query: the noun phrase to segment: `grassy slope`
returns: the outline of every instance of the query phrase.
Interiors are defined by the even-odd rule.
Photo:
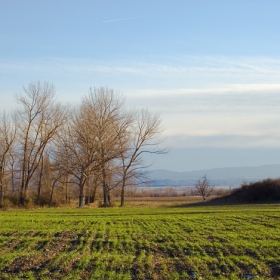
[[[198,279],[199,274],[204,279],[239,279],[249,274],[258,275],[259,279],[280,279],[280,257],[279,253],[280,235],[280,206],[262,205],[252,206],[227,206],[176,208],[172,207],[161,207],[97,209],[59,209],[23,210],[4,212],[0,212],[0,279],[20,279],[24,277],[28,279]],[[190,276],[192,270],[196,272],[196,276]]]

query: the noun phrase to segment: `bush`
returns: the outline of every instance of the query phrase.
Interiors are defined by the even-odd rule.
[[[15,206],[12,201],[6,198],[4,198],[2,206],[0,203],[0,208],[3,210],[7,210],[11,208],[14,208]]]
[[[6,199],[6,201],[11,207],[16,206],[18,206],[19,202],[19,197],[17,193],[10,193],[6,195],[5,196],[4,202]]]
[[[269,178],[262,181],[247,183],[242,184],[240,188],[234,190],[232,194],[227,197],[236,201],[245,202],[269,202],[280,201],[280,178],[275,179],[271,179]]]

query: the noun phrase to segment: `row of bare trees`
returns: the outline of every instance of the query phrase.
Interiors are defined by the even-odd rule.
[[[161,142],[160,138],[162,130],[160,117],[144,109],[127,110],[122,96],[115,93],[112,89],[104,88],[90,89],[88,94],[83,97],[80,105],[72,107],[59,104],[55,100],[55,89],[53,84],[36,82],[23,87],[23,92],[15,97],[19,106],[15,113],[10,115],[3,113],[0,124],[0,202],[3,207],[5,199],[10,199],[23,206],[31,200],[38,205],[53,205],[54,201],[61,203],[69,202],[70,198],[78,198],[79,207],[83,207],[84,203],[94,202],[97,192],[102,192],[103,206],[111,206],[111,191],[119,189],[121,206],[124,206],[125,191],[128,186],[136,185],[146,180],[143,157],[145,153],[163,154],[167,150],[160,148]]]

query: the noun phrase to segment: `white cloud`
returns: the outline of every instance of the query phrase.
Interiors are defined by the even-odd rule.
[[[10,81],[0,85],[0,94],[7,99],[7,95],[11,96],[15,88],[20,91],[21,85],[40,79],[51,81],[57,86],[59,99],[75,103],[88,91],[89,86],[107,86],[112,87],[126,95],[128,105],[132,106],[148,108],[153,112],[160,112],[166,129],[165,134],[173,146],[232,146],[236,147],[253,146],[279,146],[279,135],[278,130],[280,122],[279,112],[280,108],[280,62],[280,58],[246,57],[233,58],[223,57],[186,57],[177,58],[171,57],[154,57],[149,60],[103,61],[96,61],[72,59],[58,59],[54,58],[27,62],[0,62],[0,71],[3,81]],[[6,90],[9,86],[13,89],[7,92]],[[1,106],[6,107],[11,100]]]

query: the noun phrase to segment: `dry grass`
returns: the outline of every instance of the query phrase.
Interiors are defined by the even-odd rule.
[[[193,196],[179,196],[177,197],[140,197],[128,198],[125,202],[125,207],[157,207],[172,206],[176,206],[190,204],[200,202],[202,201],[201,197]],[[117,205],[119,204],[119,203],[118,199],[113,202]]]

